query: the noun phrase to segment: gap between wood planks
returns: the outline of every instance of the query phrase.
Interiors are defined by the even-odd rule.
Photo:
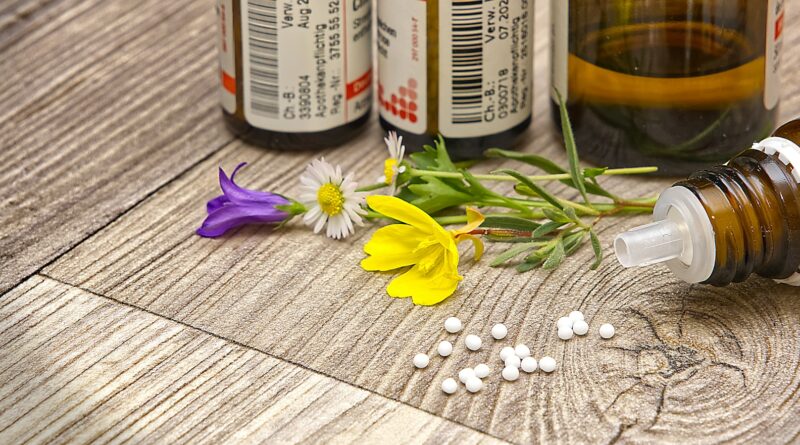
[[[165,181],[149,192],[144,195],[130,206],[119,213],[104,224],[94,230],[87,233],[72,245],[65,246],[65,250],[55,256],[31,273],[21,278],[4,292],[0,292],[0,300],[20,285],[32,277],[38,275],[42,275],[52,279],[61,283],[61,281],[43,274],[42,271],[69,253],[84,242],[105,229],[129,213],[148,200],[153,196],[177,180],[233,143],[237,141],[236,136],[231,136],[231,138],[208,153],[184,169]]]
[[[463,427],[476,433],[490,437],[499,441],[518,445],[522,443],[511,441],[452,419],[443,417],[438,414],[410,404],[404,401],[381,394],[367,387],[343,380],[331,374],[322,372],[302,364],[273,354],[230,338],[214,333],[180,320],[175,319],[123,301],[68,283],[45,273],[38,273],[26,278],[23,282],[36,275],[41,276],[67,287],[79,290],[102,299],[137,310],[197,331],[245,349],[257,352],[272,358],[298,367],[302,369],[334,380],[339,383],[365,391],[378,397],[392,401]],[[182,176],[186,172],[183,172],[175,178]],[[131,210],[127,209],[121,216]],[[130,208],[132,209],[136,207],[138,203]],[[19,284],[13,288],[17,288]]]

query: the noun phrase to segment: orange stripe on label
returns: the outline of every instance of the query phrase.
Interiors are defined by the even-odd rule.
[[[371,69],[357,79],[352,82],[348,83],[346,89],[346,96],[348,100],[349,100],[359,95],[365,91],[369,88],[372,82],[372,71]]]
[[[221,80],[223,88],[231,94],[236,96],[236,83],[235,78],[230,75],[224,71],[221,70]]]

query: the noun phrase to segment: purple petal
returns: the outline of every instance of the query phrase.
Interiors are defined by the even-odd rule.
[[[270,205],[235,205],[227,204],[211,212],[197,231],[198,235],[211,238],[220,236],[229,230],[248,224],[276,224],[282,222],[288,217],[287,213],[276,209]]]
[[[225,195],[221,195],[207,202],[207,211],[209,214],[218,209],[231,202]]]
[[[235,176],[240,169],[246,165],[246,163],[242,163],[237,166],[229,179],[221,167],[219,170],[219,176],[220,186],[225,196],[232,202],[238,204],[251,204],[256,203],[278,205],[284,205],[290,203],[286,199],[279,195],[271,193],[242,188],[235,184]]]

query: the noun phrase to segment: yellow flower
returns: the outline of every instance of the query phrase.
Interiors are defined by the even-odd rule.
[[[405,223],[388,225],[377,230],[363,249],[370,256],[361,261],[362,268],[369,271],[387,271],[407,267],[411,267],[391,282],[387,289],[388,295],[398,298],[411,297],[414,303],[420,305],[433,305],[452,295],[462,277],[458,273],[459,254],[457,244],[468,239],[473,242],[475,249],[475,261],[479,260],[483,252],[483,245],[479,238],[468,233],[480,226],[484,218],[476,209],[467,209],[468,224],[461,229],[448,231],[422,210],[396,197],[375,195],[367,197],[367,204],[375,211],[389,218]]]

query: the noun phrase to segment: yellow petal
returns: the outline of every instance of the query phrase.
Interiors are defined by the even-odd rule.
[[[367,204],[375,211],[385,216],[410,225],[430,234],[436,234],[439,238],[442,234],[447,235],[447,233],[435,220],[426,213],[417,207],[401,199],[392,196],[376,195],[366,197]]]
[[[448,252],[442,252],[440,265],[426,274],[419,266],[415,266],[403,274],[394,279],[388,286],[387,291],[391,297],[402,298],[411,297],[415,304],[428,306],[439,303],[454,293],[462,277],[457,274],[457,255],[455,264]]]
[[[457,241],[460,242],[466,240],[472,241],[475,250],[474,257],[474,261],[479,261],[483,255],[484,249],[484,245],[481,239],[473,235],[465,234],[461,234],[456,237]]]
[[[476,208],[468,207],[466,212],[467,214],[467,225],[459,229],[453,231],[454,235],[466,234],[476,229],[485,221],[485,218]]]

